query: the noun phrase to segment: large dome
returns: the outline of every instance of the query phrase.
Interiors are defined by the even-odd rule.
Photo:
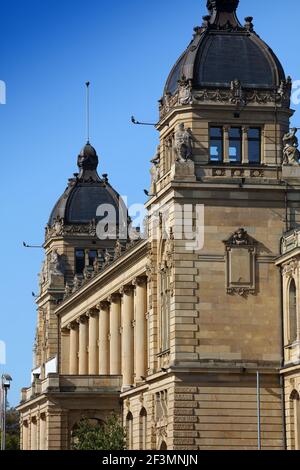
[[[165,94],[173,94],[177,92],[179,80],[191,80],[193,88],[218,87],[229,87],[232,81],[239,80],[243,88],[274,88],[280,86],[281,81],[285,79],[284,71],[279,61],[273,52],[259,37],[253,30],[252,17],[245,18],[245,26],[241,25],[236,15],[236,9],[240,0],[208,0],[207,5],[210,14],[202,18],[204,22],[202,27],[195,28],[195,35],[190,45],[176,63],[168,78],[165,89]]]
[[[105,204],[112,205],[118,213],[120,198],[119,194],[111,187],[105,175],[102,180],[97,173],[98,159],[96,151],[90,144],[87,144],[78,156],[78,166],[81,172],[73,178],[69,180],[69,185],[54,207],[49,219],[48,225],[52,227],[58,219],[63,219],[65,224],[87,224],[94,220],[97,220],[96,213],[99,206]]]

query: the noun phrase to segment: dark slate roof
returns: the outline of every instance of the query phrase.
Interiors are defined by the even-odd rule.
[[[214,86],[219,87],[228,87],[232,81],[238,79],[245,88],[273,88],[278,87],[285,76],[282,66],[272,50],[259,37],[254,31],[251,17],[246,18],[246,23],[243,27],[238,20],[235,11],[238,5],[238,1],[221,0],[217,1],[208,1],[208,7],[210,12],[209,16],[204,17],[204,22],[202,28],[195,28],[194,39],[175,65],[170,74],[164,92],[174,94],[178,87],[178,80],[184,79],[191,80],[194,88]]]
[[[119,202],[120,196],[111,186],[106,179],[101,179],[97,172],[98,158],[95,149],[88,144],[81,152],[78,158],[78,165],[80,170],[80,174],[69,180],[69,185],[63,194],[59,199],[53,209],[49,219],[48,225],[52,226],[58,218],[63,218],[65,224],[87,224],[94,220],[98,219],[96,216],[97,208],[102,204],[109,204],[113,206],[118,214]]]

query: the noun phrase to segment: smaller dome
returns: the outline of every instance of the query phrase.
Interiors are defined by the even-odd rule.
[[[78,161],[77,163],[80,170],[96,170],[98,166],[99,161],[96,150],[92,147],[90,143],[88,142],[81,151],[78,157]]]
[[[107,175],[104,175],[103,179],[97,174],[98,158],[96,150],[88,142],[81,151],[78,157],[78,165],[80,173],[75,175],[75,178],[70,179],[68,187],[57,202],[50,216],[48,224],[51,228],[57,219],[63,219],[66,224],[87,224],[94,220],[98,220],[96,215],[97,209],[100,205],[110,205],[115,208],[117,216],[117,223],[119,223],[119,212],[120,204],[123,205],[119,195],[108,182]],[[126,208],[122,209],[127,212]]]

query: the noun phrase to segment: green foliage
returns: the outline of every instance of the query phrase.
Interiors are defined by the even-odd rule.
[[[126,434],[119,418],[112,414],[104,424],[95,426],[87,419],[83,419],[78,425],[77,429],[73,432],[73,450],[104,450],[108,451],[119,450],[126,450]]]
[[[17,411],[13,408],[11,408],[7,410],[6,415],[6,450],[19,450],[20,446],[19,437],[20,430],[19,429],[19,415]]]

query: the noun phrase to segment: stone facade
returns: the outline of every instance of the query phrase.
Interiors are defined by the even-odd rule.
[[[23,449],[66,449],[71,447],[73,429],[83,416],[103,422],[112,411],[120,415],[126,428],[129,449],[195,450],[256,449],[258,440],[257,371],[261,380],[261,441],[263,449],[299,449],[299,401],[300,385],[299,364],[300,324],[298,308],[300,260],[296,229],[299,222],[300,208],[298,168],[289,166],[283,171],[283,136],[289,131],[291,81],[283,78],[278,62],[273,62],[273,83],[264,87],[244,85],[237,80],[219,87],[217,78],[214,87],[195,86],[196,78],[179,77],[177,90],[168,91],[168,85],[160,104],[160,148],[153,162],[151,192],[146,206],[148,215],[144,238],[115,246],[97,239],[95,222],[78,226],[59,221],[47,228],[45,268],[41,276],[41,292],[37,301],[39,314],[36,347],[36,367],[31,388],[23,390],[20,405]],[[248,36],[255,34],[249,17],[244,27],[237,23],[235,11],[238,2],[225,2],[227,23],[223,23],[224,2],[208,2],[211,14],[202,27],[195,30],[194,41],[187,51],[187,61],[195,60],[196,51],[209,34]],[[76,249],[84,250],[86,263],[83,277],[76,274]],[[89,262],[90,250],[105,250],[105,255],[92,266]],[[55,252],[59,255],[54,273],[50,274]],[[291,319],[291,297],[293,293],[295,304]],[[214,153],[216,147],[222,150],[222,158]],[[58,261],[63,262],[64,269],[59,272]],[[291,339],[288,332],[296,328]],[[291,278],[294,282],[291,295]]]

